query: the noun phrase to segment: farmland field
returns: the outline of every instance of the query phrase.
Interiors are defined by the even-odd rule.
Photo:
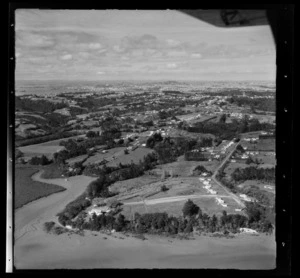
[[[40,156],[44,155],[51,159],[54,153],[63,149],[65,148],[63,146],[55,145],[51,146],[42,144],[38,144],[36,145],[28,145],[30,146],[19,147],[20,151],[24,153],[24,157],[29,157]]]
[[[67,141],[67,140],[81,137],[84,135],[78,135],[76,136],[69,137],[67,138],[63,138],[42,143],[38,144],[35,144],[21,147],[17,148],[22,152],[24,153],[24,157],[29,157],[45,155],[49,158],[52,158],[53,154],[57,151],[59,151],[65,148],[64,146],[59,146],[60,141]]]
[[[15,167],[15,176],[14,199],[14,205],[15,209],[20,207],[30,202],[57,192],[64,191],[66,188],[56,185],[43,183],[31,180],[31,176],[39,170],[39,168],[27,167]]]

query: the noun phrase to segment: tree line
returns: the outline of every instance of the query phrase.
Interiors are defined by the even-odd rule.
[[[243,169],[237,167],[231,175],[232,181],[233,179],[236,183],[237,182],[248,180],[262,180],[270,182],[274,182],[275,180],[275,168],[259,168],[254,166],[250,166]]]
[[[242,120],[232,119],[232,123],[226,123],[223,121],[214,122],[210,121],[204,122],[198,122],[192,126],[181,124],[178,125],[178,128],[184,129],[189,132],[204,133],[209,133],[219,137],[222,140],[231,140],[239,134],[249,132],[263,130],[267,130],[274,129],[274,125],[267,123],[261,123],[256,119],[250,119],[246,115]]]
[[[126,219],[124,215],[120,211],[114,212],[113,211],[99,215],[93,214],[91,218],[87,221],[85,221],[86,214],[82,213],[73,221],[66,221],[65,223],[77,229],[99,231],[102,229],[114,229],[117,231],[126,231],[143,234],[143,233],[166,234],[192,233],[194,231],[209,233],[220,232],[227,234],[230,232],[235,233],[239,232],[239,228],[254,228],[261,232],[271,233],[273,229],[272,223],[267,219],[265,217],[264,208],[258,205],[248,204],[247,203],[245,211],[247,216],[239,214],[228,214],[225,210],[219,217],[214,214],[211,216],[206,213],[202,212],[201,208],[199,207],[190,200],[188,200],[184,205],[182,209],[182,215],[178,217],[173,216],[169,216],[166,212],[148,213],[143,214],[135,213],[133,219]]]
[[[39,100],[32,100],[28,98],[23,98],[16,96],[15,101],[15,107],[18,112],[18,110],[25,111],[31,111],[36,112],[49,113],[53,112],[55,110],[65,108],[70,106],[68,104],[64,102],[56,103],[49,101],[41,99]]]

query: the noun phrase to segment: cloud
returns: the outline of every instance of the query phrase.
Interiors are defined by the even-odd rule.
[[[194,53],[190,55],[192,56],[190,57],[195,58],[202,58],[202,55],[199,53]]]
[[[171,39],[167,39],[166,41],[169,46],[179,46],[181,43],[179,41]]]
[[[65,54],[67,55],[64,55],[60,57],[62,61],[63,60],[70,60],[74,57],[70,54]]]
[[[19,47],[37,47],[35,48],[48,47],[53,46],[55,43],[52,37],[50,36],[32,33],[28,32],[23,32],[21,31],[16,34],[16,46]]]
[[[175,63],[169,63],[165,66],[170,69],[174,69],[178,67],[179,66]]]
[[[91,49],[96,50],[102,48],[102,45],[99,43],[91,43],[88,45],[89,49]]]
[[[168,56],[173,57],[180,57],[185,56],[187,55],[186,51],[181,51],[173,50],[175,51],[171,51],[167,53]]]

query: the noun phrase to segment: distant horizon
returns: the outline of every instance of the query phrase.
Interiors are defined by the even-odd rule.
[[[215,83],[224,82],[259,82],[272,83],[276,84],[276,80],[226,80],[170,80],[163,80],[143,79],[139,80],[135,79],[129,80],[131,79],[119,79],[109,80],[111,79],[105,80],[80,80],[76,79],[72,80],[66,79],[41,79],[37,80],[31,79],[15,79],[15,83],[18,82],[78,82],[128,82],[156,82],[160,83],[167,82],[174,82],[178,83],[189,82],[217,82]]]
[[[15,73],[16,79],[29,80],[77,80],[85,77],[85,81],[144,80],[164,81],[168,80],[187,81],[238,81],[267,80],[274,81],[276,77],[276,49],[270,26],[266,25],[237,28],[225,28],[217,27],[176,10],[55,10],[17,9],[15,16],[16,20],[15,29],[16,37],[15,46],[16,69]]]

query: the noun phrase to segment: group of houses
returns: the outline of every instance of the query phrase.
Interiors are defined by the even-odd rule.
[[[209,182],[212,180],[209,178],[207,179],[203,178],[199,178],[200,182],[201,180],[204,185],[203,188],[207,190],[207,192],[214,195],[217,194],[217,191],[216,191],[211,188],[211,184]]]

